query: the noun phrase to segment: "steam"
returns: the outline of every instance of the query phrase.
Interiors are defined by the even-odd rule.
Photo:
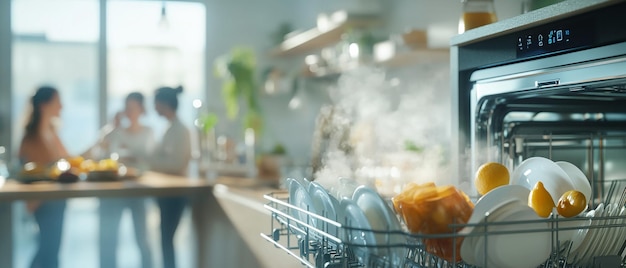
[[[334,104],[332,116],[328,121],[332,130],[322,161],[322,168],[315,174],[316,180],[329,189],[340,188],[338,177],[354,178],[360,184],[375,186],[381,193],[390,195],[399,192],[404,184],[410,182],[421,183],[431,181],[441,184],[451,183],[449,170],[450,104],[447,71],[437,71],[425,74],[429,78],[414,82],[411,78],[400,80],[396,78],[389,79],[383,70],[369,67],[364,67],[343,75],[339,80],[336,87],[330,89],[331,97]]]

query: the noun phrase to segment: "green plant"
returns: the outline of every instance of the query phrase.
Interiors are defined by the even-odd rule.
[[[409,140],[405,140],[404,143],[404,150],[407,151],[411,152],[420,153],[424,150],[424,148],[415,144],[413,141]]]
[[[205,134],[209,133],[210,130],[213,129],[218,122],[218,117],[216,114],[212,113],[208,113],[201,116],[200,115],[199,121],[201,125],[202,129]]]
[[[276,144],[270,153],[272,155],[284,155],[286,154],[286,150],[283,145],[279,143],[280,144]]]
[[[250,48],[246,47],[234,47],[229,53],[218,58],[215,62],[215,69],[217,77],[223,79],[222,92],[222,97],[226,107],[227,118],[234,119],[239,115],[240,107],[240,101],[247,105],[246,113],[243,119],[245,128],[253,128],[257,133],[261,131],[262,123],[259,106],[257,99],[257,87],[255,79],[256,59],[254,51]]]

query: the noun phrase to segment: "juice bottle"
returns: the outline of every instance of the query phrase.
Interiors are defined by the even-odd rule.
[[[495,22],[497,19],[495,12],[494,4],[493,0],[462,0],[463,6],[463,12],[459,24],[459,33],[488,24]]]

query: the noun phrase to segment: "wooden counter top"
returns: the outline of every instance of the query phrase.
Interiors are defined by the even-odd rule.
[[[151,172],[147,172],[138,179],[112,182],[92,182],[84,181],[66,184],[47,182],[24,184],[10,179],[0,187],[0,238],[0,267],[13,267],[13,232],[12,205],[14,201],[32,200],[65,199],[85,197],[137,197],[186,196],[190,198],[191,216],[196,239],[189,242],[196,244],[197,253],[194,266],[199,268],[212,267],[267,267],[260,263],[259,259],[267,259],[266,254],[254,254],[248,246],[257,246],[256,242],[248,245],[244,240],[253,239],[261,241],[258,233],[268,231],[269,227],[262,225],[256,226],[260,229],[251,229],[245,224],[261,222],[268,225],[271,219],[258,211],[263,212],[263,194],[273,191],[264,180],[249,178],[220,177],[215,179],[175,176]],[[216,199],[215,195],[237,202],[228,202],[224,209],[221,202]],[[242,220],[231,215],[254,215],[252,222],[248,219]],[[245,252],[247,257],[243,258],[238,254],[242,246],[246,246]],[[261,250],[267,250],[267,244],[261,244]],[[245,234],[234,226],[244,227]],[[231,204],[240,204],[234,211]],[[224,246],[224,241],[229,241],[229,246]],[[272,249],[268,254],[276,254]],[[252,210],[245,211],[251,206]],[[288,259],[282,262],[292,261]]]
[[[196,191],[211,191],[215,183],[208,180],[183,177],[151,172],[149,172],[136,179],[131,180],[112,182],[93,182],[83,181],[68,184],[45,182],[29,184],[23,184],[13,180],[9,180],[2,186],[0,186],[0,201],[26,200],[33,199],[52,199],[65,198],[88,197],[147,196],[162,196],[185,195],[191,194]]]

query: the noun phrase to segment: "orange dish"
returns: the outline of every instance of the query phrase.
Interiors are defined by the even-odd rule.
[[[467,195],[453,186],[436,186],[433,182],[420,185],[414,184],[408,184],[404,191],[392,199],[396,211],[404,220],[409,230],[414,233],[431,234],[438,234],[453,233],[459,230],[454,230],[449,226],[452,224],[465,224],[469,219],[473,211],[474,206]],[[452,244],[455,244],[457,256],[456,261],[460,260],[460,246],[463,239],[457,238],[455,243],[454,239],[425,239],[425,243],[427,251],[448,260],[452,261],[454,249]]]

